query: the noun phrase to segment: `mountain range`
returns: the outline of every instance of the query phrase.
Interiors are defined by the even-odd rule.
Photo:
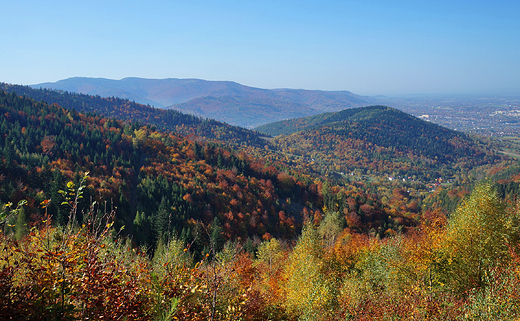
[[[307,317],[299,311],[310,311],[308,319],[328,320],[401,318],[409,314],[425,319],[482,319],[483,311],[491,311],[485,319],[511,319],[520,314],[516,294],[520,283],[518,279],[520,162],[496,152],[497,147],[506,147],[510,155],[520,154],[511,142],[454,131],[386,106],[357,107],[259,126],[256,131],[168,109],[160,109],[119,98],[0,83],[0,285],[0,315],[12,319],[186,319],[298,320]],[[211,111],[260,118],[281,99],[268,97],[273,91],[248,99],[244,96],[206,96],[183,102]],[[291,92],[279,114],[301,112],[298,100],[310,102],[310,92]],[[326,100],[321,91],[312,106]]]
[[[159,108],[169,108],[207,118],[211,118],[234,125],[251,128],[264,124],[280,120],[308,116],[326,112],[339,111],[347,108],[363,106],[375,102],[374,98],[354,94],[348,91],[329,91],[290,89],[264,89],[246,86],[230,81],[210,81],[198,79],[147,79],[131,77],[118,80],[99,78],[73,77],[55,82],[50,82],[30,85],[34,88],[46,88],[99,96],[104,97],[116,97],[128,99],[143,104],[147,104]]]
[[[114,97],[103,97],[58,90],[46,89],[35,89],[28,86],[15,85],[0,83],[0,90],[52,104],[57,104],[64,108],[84,113],[93,113],[109,118],[115,118],[122,121],[139,123],[151,126],[160,130],[176,132],[185,136],[195,135],[200,138],[222,141],[232,145],[245,145],[265,146],[265,140],[257,132],[241,127],[231,125],[211,119],[204,119],[200,117],[186,114],[172,109],[161,109]]]

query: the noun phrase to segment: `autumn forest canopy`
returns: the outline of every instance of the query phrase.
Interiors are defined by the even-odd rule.
[[[126,100],[19,86],[0,83],[0,316],[24,320],[92,319],[165,320],[403,320],[515,319],[520,317],[520,217],[518,195],[520,188],[520,165],[516,159],[497,152],[504,142],[453,131],[385,106],[362,107],[263,125],[251,130],[174,111],[158,109]]]

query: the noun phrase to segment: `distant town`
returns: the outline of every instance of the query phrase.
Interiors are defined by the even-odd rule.
[[[459,98],[438,98],[426,99],[422,97],[420,98],[394,98],[385,100],[385,104],[395,107],[420,118],[455,130],[486,136],[495,136],[499,137],[508,136],[520,137],[520,97],[513,97],[509,98],[499,97],[477,98],[457,97]]]

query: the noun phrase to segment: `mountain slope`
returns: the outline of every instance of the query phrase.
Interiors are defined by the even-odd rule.
[[[105,98],[69,92],[59,92],[55,90],[41,89],[34,89],[27,86],[12,85],[0,83],[0,89],[10,93],[14,92],[18,94],[51,104],[57,104],[68,109],[73,109],[82,112],[96,113],[105,117],[115,118],[122,120],[155,126],[160,129],[173,131],[185,135],[193,135],[208,139],[216,139],[224,143],[234,145],[240,145],[244,144],[263,147],[265,142],[258,133],[244,128],[233,126],[210,119],[205,119],[181,113],[177,111],[160,109],[113,97]]]
[[[286,118],[302,117],[312,115],[319,113],[316,109],[290,101],[282,101],[274,99],[260,98],[246,98],[239,96],[229,96],[215,97],[214,96],[197,98],[184,103],[172,106],[172,108],[187,113],[219,120],[231,124],[238,124],[243,127],[250,128],[263,124]]]
[[[209,81],[197,79],[156,79],[126,78],[119,80],[77,77],[63,80],[53,83],[34,84],[32,88],[50,88],[106,97],[113,96],[133,100],[140,103],[153,105],[157,107],[169,107],[179,110],[222,121],[227,121],[231,124],[244,127],[260,125],[258,121],[254,121],[256,115],[265,122],[270,122],[283,119],[315,114],[322,112],[342,110],[346,108],[364,105],[370,102],[372,98],[359,96],[346,91],[331,91],[280,89],[269,90],[245,86],[234,82],[226,81]],[[293,112],[300,109],[300,114]],[[257,106],[261,107],[257,114]],[[244,114],[245,108],[249,112]]]
[[[278,122],[258,127],[257,130],[277,137],[272,140],[272,144],[282,150],[311,159],[317,160],[324,172],[351,172],[355,169],[381,177],[394,175],[420,176],[424,181],[443,176],[451,176],[463,169],[467,170],[476,166],[494,163],[502,158],[466,134],[458,132],[424,121],[395,109],[383,106],[371,106],[346,110],[335,113],[327,113],[309,117]]]
[[[114,97],[124,98],[145,104],[151,103],[157,107],[163,108],[171,105],[188,101],[195,98],[212,95],[215,96],[240,92],[260,91],[262,90],[240,85],[236,83],[227,81],[209,81],[197,79],[177,79],[173,78],[163,79],[147,79],[131,77],[116,80],[100,78],[74,77],[55,82],[32,85],[33,88],[46,88],[63,90],[92,95],[99,95],[103,97],[116,96]]]
[[[369,106],[367,107],[347,109],[338,112],[324,113],[303,118],[286,120],[258,126],[257,130],[274,136],[282,134],[286,135],[320,126],[343,121],[364,121],[377,119],[390,118],[394,119],[400,117],[402,121],[407,121],[414,120],[417,118],[393,108],[384,106]],[[439,126],[435,125],[431,125],[436,128],[442,128]]]
[[[0,90],[0,205],[25,199],[28,203],[27,212],[30,222],[36,221],[47,211],[52,214],[54,222],[65,223],[70,209],[63,201],[60,190],[67,190],[67,180],[78,184],[85,172],[90,173],[80,206],[87,206],[91,199],[116,209],[118,226],[126,225],[125,232],[134,235],[134,242],[154,245],[169,232],[189,238],[192,233],[201,232],[200,238],[205,239],[204,229],[219,228],[226,239],[254,237],[278,237],[288,239],[294,238],[305,220],[321,219],[324,206],[349,214],[353,218],[349,226],[360,231],[376,230],[383,235],[390,226],[395,229],[416,224],[405,217],[402,211],[387,208],[374,192],[359,185],[329,187],[327,181],[279,158],[280,154],[267,148],[244,148],[237,152],[212,142],[205,142],[196,137],[158,131],[154,127],[104,118],[92,113],[84,113],[9,93]],[[60,94],[53,91],[35,90],[29,88],[28,92],[53,95],[66,100],[73,96],[82,105],[89,106],[93,97],[85,95]],[[46,209],[38,207],[47,200],[52,200]],[[117,99],[108,99],[118,111]],[[101,104],[106,100],[96,96]],[[192,125],[181,124],[187,129]]]
[[[127,232],[134,231],[135,241],[151,245],[168,238],[169,233],[179,233],[219,223],[224,238],[231,239],[253,237],[268,233],[285,237],[294,237],[302,221],[302,210],[321,209],[322,202],[317,190],[304,182],[244,153],[236,153],[213,144],[196,142],[181,135],[161,132],[115,120],[78,112],[0,91],[0,202],[4,204],[10,202],[17,203],[24,198],[27,202],[26,212],[33,222],[42,217],[45,212],[53,213],[53,222],[66,223],[70,209],[59,191],[68,189],[67,180],[77,184],[86,172],[90,173],[80,206],[87,206],[91,198],[116,209],[119,226],[125,225]],[[38,206],[50,199],[47,210]],[[292,204],[285,205],[289,197]]]
[[[349,109],[334,113],[326,113],[308,117],[278,122],[257,127],[258,131],[275,136],[282,134],[289,135],[301,131],[319,130],[354,139],[361,139],[382,147],[391,147],[401,150],[409,150],[421,153],[430,157],[443,157],[459,153],[454,145],[447,144],[447,141],[457,138],[462,140],[466,140],[466,135],[417,118],[393,108],[382,106],[371,106],[367,107]]]

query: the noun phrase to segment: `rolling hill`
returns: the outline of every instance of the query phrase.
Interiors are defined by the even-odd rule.
[[[138,122],[144,125],[154,126],[162,130],[172,131],[185,135],[190,135],[209,140],[217,140],[222,143],[235,146],[248,145],[263,147],[266,142],[258,132],[220,122],[212,119],[207,119],[182,113],[175,110],[164,110],[140,104],[124,99],[112,97],[103,97],[46,89],[34,89],[28,86],[13,85],[0,83],[0,90],[28,97],[51,104],[57,104],[65,108],[85,113],[94,113],[107,117],[129,122]]]
[[[126,78],[119,80],[96,78],[75,77],[51,83],[32,84],[32,88],[48,88],[105,97],[116,97],[128,99],[144,104],[149,104],[159,108],[170,108],[204,117],[228,122],[233,125],[245,127],[252,127],[283,119],[312,115],[324,112],[337,111],[347,108],[365,105],[373,101],[370,97],[359,96],[347,91],[331,91],[284,89],[276,89],[270,90],[251,87],[228,81],[209,81],[197,79],[156,79]]]
[[[467,195],[467,190],[428,190],[422,194],[415,186],[376,177],[392,172],[434,178],[459,172],[461,178],[477,165],[489,165],[500,159],[471,137],[427,123],[388,107],[374,106],[285,122],[289,135],[277,135],[271,142],[278,150],[262,148],[267,157],[257,157],[212,143],[128,121],[117,120],[115,115],[144,115],[148,107],[123,100],[49,91],[27,91],[75,102],[77,108],[112,111],[113,117],[105,118],[91,112],[83,113],[0,90],[0,222],[3,271],[0,275],[4,299],[0,305],[0,314],[15,319],[78,319],[85,315],[92,319],[119,319],[130,315],[136,319],[164,318],[163,310],[169,310],[174,319],[205,320],[212,318],[211,302],[219,301],[219,318],[231,310],[243,312],[244,320],[298,320],[298,311],[287,308],[288,298],[326,297],[332,304],[314,309],[329,319],[328,310],[342,320],[352,315],[373,318],[373,311],[383,311],[381,319],[386,319],[391,308],[396,318],[409,312],[433,311],[435,319],[446,319],[445,307],[461,308],[450,314],[449,319],[468,316],[466,307],[474,305],[473,293],[479,291],[492,303],[517,290],[519,282],[514,273],[518,265],[518,207],[499,198],[509,196],[511,201],[519,194],[520,167],[488,166],[489,174],[502,181],[496,190],[488,183],[478,185],[467,201],[447,218],[433,206]],[[299,164],[311,161],[330,171],[365,171],[369,180],[339,183],[298,170]],[[500,262],[486,267],[485,274],[501,276],[477,287],[469,276],[461,288],[460,277],[473,273],[475,264],[459,263],[470,249],[481,262]],[[208,123],[194,122],[179,125],[201,131]],[[479,253],[483,242],[492,246],[484,258]],[[424,194],[438,194],[432,202],[422,202]],[[275,157],[286,159],[282,166],[270,161]],[[113,208],[115,220],[107,213]],[[413,307],[402,306],[412,301]]]
[[[142,126],[135,122],[126,122],[89,113],[85,113],[0,90],[0,205],[27,200],[26,213],[30,224],[40,220],[46,212],[52,213],[55,224],[66,224],[70,207],[64,200],[63,192],[78,185],[85,173],[89,173],[80,207],[86,206],[91,199],[115,209],[117,227],[126,226],[125,231],[138,243],[156,246],[162,239],[174,234],[191,239],[196,230],[218,226],[224,239],[268,238],[273,236],[288,240],[296,236],[305,220],[322,217],[323,205],[340,204],[338,210],[357,213],[352,228],[361,231],[375,229],[383,235],[386,227],[391,226],[395,229],[415,224],[399,210],[390,212],[375,193],[369,193],[355,186],[329,188],[326,181],[277,160],[268,148],[245,148],[238,152],[219,144],[203,141],[196,137],[161,131],[151,126]],[[77,99],[90,103],[90,96],[78,95]],[[255,150],[261,150],[265,156],[256,156]],[[398,225],[393,220],[400,217]],[[43,208],[38,205],[49,203]],[[203,236],[203,243],[209,241]]]
[[[70,209],[60,190],[68,190],[68,180],[78,184],[85,173],[89,173],[80,207],[95,199],[116,209],[118,226],[126,225],[127,233],[134,231],[134,240],[149,245],[155,244],[168,233],[185,233],[201,224],[207,227],[216,219],[221,224],[223,236],[229,239],[259,237],[266,233],[283,236],[294,236],[301,223],[302,209],[321,208],[321,199],[316,188],[271,166],[266,166],[264,161],[243,153],[234,152],[213,143],[198,142],[179,134],[156,131],[149,127],[77,112],[73,110],[0,91],[0,206],[9,202],[16,204],[22,199],[27,201],[26,212],[31,223],[42,218],[47,209],[53,216],[55,224],[66,224]],[[46,210],[38,206],[46,200],[50,202]],[[291,198],[293,206],[285,205],[287,198]]]
[[[316,159],[325,172],[351,172],[355,169],[381,176],[414,175],[424,180],[446,176],[450,177],[462,169],[468,169],[485,164],[492,164],[502,158],[473,138],[463,133],[451,130],[417,118],[393,108],[382,106],[372,106],[368,107],[355,108],[333,113],[328,113],[302,118],[277,122],[257,127],[256,130],[277,137],[271,142],[280,149],[310,159]]]
[[[207,97],[196,98],[187,102],[175,105],[171,108],[187,113],[219,120],[231,124],[235,124],[247,128],[251,128],[280,119],[302,117],[319,113],[316,109],[290,101],[281,102],[273,99],[259,98],[252,98],[237,96],[229,96],[215,97],[211,96]]]

